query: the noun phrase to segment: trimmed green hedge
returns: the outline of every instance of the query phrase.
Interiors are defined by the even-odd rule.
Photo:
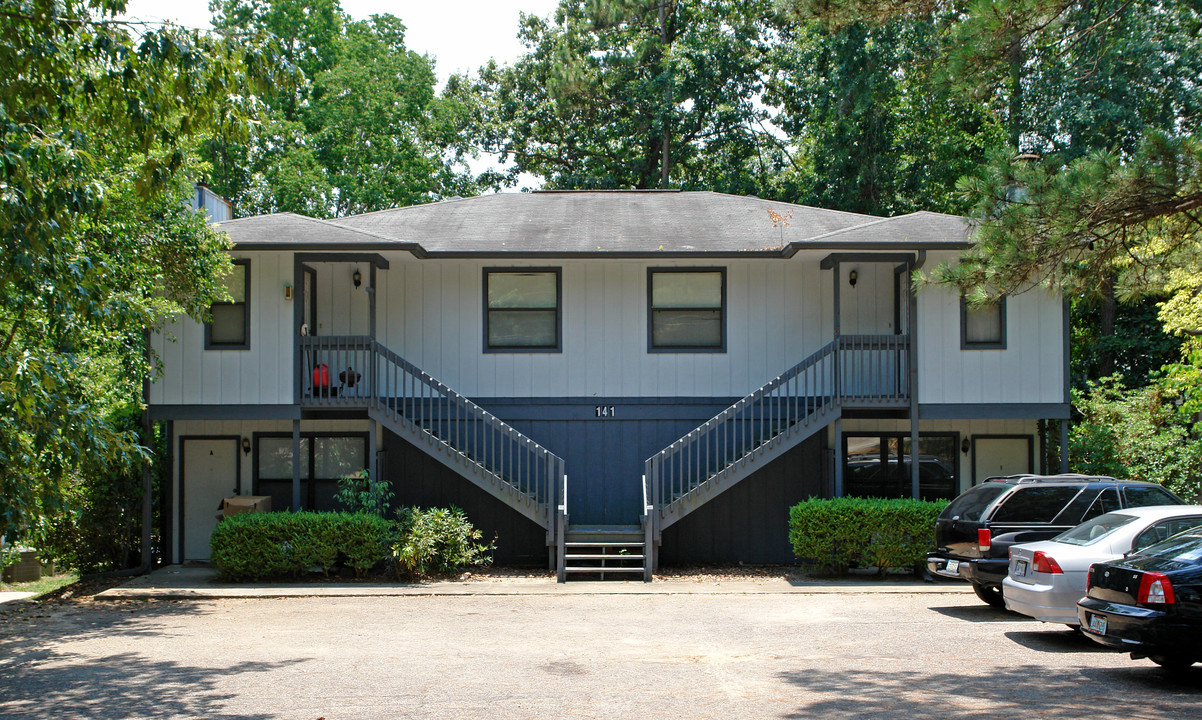
[[[211,562],[226,580],[255,580],[296,576],[314,567],[326,572],[339,563],[352,567],[360,577],[389,557],[392,538],[392,523],[378,516],[362,513],[277,512],[273,513],[247,513],[230,516],[218,523],[211,536]]]
[[[926,501],[906,499],[836,498],[806,500],[790,508],[790,540],[794,552],[803,562],[811,564],[819,572],[842,573],[855,566],[872,566],[883,572],[889,568],[918,568],[924,564],[926,553],[935,547],[935,521],[948,501]]]

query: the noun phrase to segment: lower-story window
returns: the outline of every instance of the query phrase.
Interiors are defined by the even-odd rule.
[[[911,440],[909,434],[897,433],[845,433],[843,440],[843,460],[844,495],[855,497],[905,498],[911,497]],[[958,435],[954,433],[938,434],[922,433],[918,440],[920,498],[928,500],[954,498],[959,492],[959,472]]]
[[[302,433],[300,444],[301,509],[324,511],[337,509],[334,497],[338,489],[338,478],[364,470],[367,466],[367,434],[338,434]],[[268,434],[256,434],[254,480],[255,494],[271,496],[273,510],[291,509],[293,492],[292,482],[293,476],[292,437],[290,433]]]

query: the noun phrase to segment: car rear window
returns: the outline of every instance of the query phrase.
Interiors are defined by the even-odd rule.
[[[1160,506],[1165,505],[1180,504],[1179,500],[1162,488],[1154,486],[1130,486],[1123,489],[1127,507]]]
[[[1118,513],[1110,513],[1088,521],[1055,537],[1052,541],[1079,546],[1087,546],[1099,541],[1117,529],[1129,524],[1137,519],[1135,516]]]
[[[948,519],[956,517],[966,521],[975,521],[979,520],[987,507],[998,497],[1014,486],[999,482],[988,482],[969,489],[951,502],[940,515],[941,518]]]
[[[990,519],[994,522],[1022,522],[1047,523],[1052,521],[1082,489],[1074,486],[1032,486],[1019,488],[999,505]]]
[[[1138,556],[1144,557],[1153,556],[1167,560],[1184,563],[1194,563],[1202,558],[1202,531],[1191,530],[1172,537],[1166,540],[1133,553],[1131,557]]]

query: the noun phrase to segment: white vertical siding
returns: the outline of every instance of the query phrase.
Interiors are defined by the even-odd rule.
[[[786,259],[662,260],[420,260],[407,253],[388,253],[390,269],[377,271],[377,333],[384,344],[468,397],[733,397],[748,393],[814,352],[832,338],[834,273],[818,268],[823,252],[814,251]],[[1062,402],[1063,395],[1062,307],[1059,297],[1038,289],[1007,299],[1007,350],[961,351],[958,296],[937,286],[919,294],[919,401],[925,404]],[[202,326],[186,318],[167,325],[152,341],[166,368],[151,388],[153,404],[291,404],[293,302],[284,300],[283,285],[292,281],[292,254],[239,253],[251,262],[251,349],[204,351]],[[649,353],[647,346],[647,272],[654,267],[725,267],[727,287],[726,352],[717,353]],[[485,267],[560,267],[562,275],[562,353],[485,353],[483,346],[483,272]],[[365,264],[317,263],[317,335],[359,335],[369,333],[370,268]],[[893,266],[888,263],[858,263],[840,268],[841,324],[844,333],[891,333],[893,329]],[[351,278],[355,267],[363,274],[363,286],[354,289]],[[846,282],[850,268],[859,273],[856,289]]]
[[[246,350],[204,350],[204,326],[186,317],[164,322],[160,330],[152,335],[152,346],[163,363],[164,373],[155,379],[151,387],[151,404],[286,404],[292,402],[292,302],[284,300],[284,284],[292,282],[292,255],[283,253],[236,253],[236,257],[248,259],[250,263],[250,347]]]
[[[894,330],[894,304],[893,294],[894,280],[894,263],[845,263],[840,266],[840,287],[841,333],[846,334],[892,334]],[[852,271],[857,272],[857,283],[853,288],[850,284],[849,277]]]
[[[830,291],[815,257],[785,261],[739,260],[701,262],[624,260],[526,261],[417,260],[406,254],[388,255],[391,265],[378,313],[381,337],[389,347],[457,390],[472,397],[703,397],[744,395],[793,365],[830,339]],[[647,272],[650,267],[726,267],[727,271],[727,350],[721,353],[649,353],[647,349]],[[562,271],[562,353],[485,353],[483,346],[483,272],[485,267],[560,267]]]
[[[1059,403],[1064,399],[1064,338],[1063,305],[1059,295],[1038,287],[1006,298],[1006,348],[1002,350],[961,350],[959,295],[940,286],[921,289],[918,296],[918,334],[919,400],[923,404]]]

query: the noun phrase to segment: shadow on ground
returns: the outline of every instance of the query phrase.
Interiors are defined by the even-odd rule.
[[[10,720],[21,718],[69,717],[74,718],[159,717],[227,718],[223,708],[231,693],[222,689],[240,674],[267,672],[299,661],[240,663],[221,668],[199,667],[175,661],[152,660],[130,650],[101,656],[85,656],[60,649],[63,641],[76,645],[92,640],[132,639],[151,636],[161,637],[170,632],[162,620],[171,615],[208,612],[203,605],[187,602],[89,602],[85,603],[30,603],[0,612],[0,716]],[[269,717],[241,714],[237,717]]]
[[[1042,624],[1034,627],[1043,628],[1030,631],[1014,631],[1003,633],[1006,638],[1026,648],[1040,652],[1059,654],[1091,653],[1108,654],[1119,653],[1119,651],[1102,645],[1091,640],[1080,633],[1065,626],[1059,626]]]
[[[1009,622],[1025,620],[1030,620],[1026,616],[1003,609],[993,607],[983,603],[979,604],[938,607],[931,607],[930,610],[955,619],[972,622]]]
[[[1046,667],[1035,665],[989,671],[988,675],[972,675],[969,668],[962,674],[857,670],[831,671],[811,669],[778,673],[777,677],[801,691],[802,703],[783,717],[830,720],[903,717],[907,720],[976,720],[983,717],[1038,717],[1045,720],[1078,720],[1093,717],[1151,718],[1186,717],[1193,713],[1202,694],[1202,668],[1198,667],[1174,676],[1144,662],[1127,668],[1085,668],[1050,675]],[[1141,700],[1137,707],[1123,698],[1132,692],[1154,693],[1155,701]]]

